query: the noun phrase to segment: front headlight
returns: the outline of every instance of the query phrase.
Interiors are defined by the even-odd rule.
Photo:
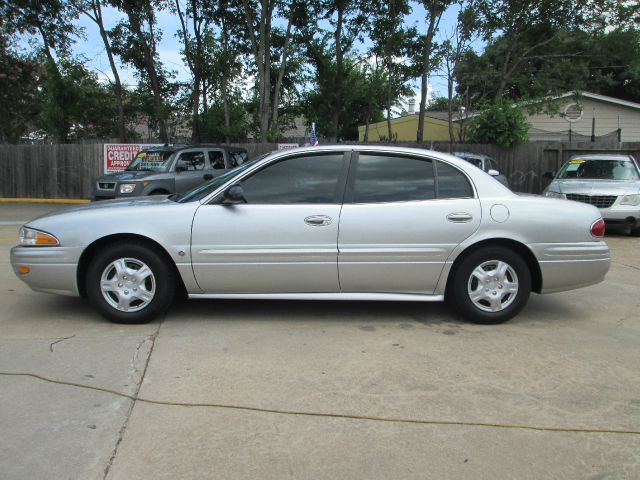
[[[629,205],[636,206],[640,205],[640,194],[631,194],[627,195],[623,195],[620,201],[620,205]]]
[[[19,232],[19,243],[23,246],[59,246],[60,244],[56,237],[48,233],[26,227],[22,227]]]
[[[546,197],[562,199],[566,199],[565,195],[559,192],[551,191],[546,191],[545,194]]]
[[[136,188],[136,184],[134,183],[130,183],[126,184],[121,184],[119,187],[119,192],[124,194],[128,194],[133,192]]]

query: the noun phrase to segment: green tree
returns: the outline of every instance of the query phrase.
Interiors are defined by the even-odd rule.
[[[428,82],[429,76],[436,63],[434,60],[434,38],[439,29],[441,20],[444,13],[456,0],[420,0],[426,12],[425,24],[426,22],[426,33],[420,37],[419,60],[415,63],[419,66],[421,82],[421,97],[420,101],[418,125],[416,139],[418,143],[422,143],[423,139],[424,126],[428,92]]]
[[[87,138],[108,138],[116,134],[116,127],[117,109],[114,101],[114,93],[99,82],[95,73],[91,72],[79,61],[66,58],[62,58],[55,69],[49,60],[45,62],[46,75],[40,87],[40,102],[42,106],[36,123],[43,131],[57,140],[64,143],[69,141]]]
[[[327,49],[323,52],[317,50],[314,57],[314,65],[317,71],[312,87],[305,95],[305,113],[307,118],[316,122],[319,133],[329,137],[334,136],[338,141],[358,139],[358,126],[370,122],[375,122],[383,120],[382,110],[384,103],[384,95],[371,97],[378,92],[387,92],[386,75],[379,75],[369,73],[366,64],[350,56],[344,57],[341,70],[332,54],[332,49]],[[337,75],[342,75],[343,89],[339,97],[343,103],[338,110],[337,131],[335,125],[336,111],[334,107],[337,97],[335,90],[336,80]]]
[[[114,79],[114,96],[118,112],[117,123],[117,135],[120,141],[126,141],[127,133],[125,118],[125,113],[123,99],[125,95],[118,69],[116,65],[109,35],[105,27],[102,9],[102,0],[72,0],[77,9],[81,12],[95,24],[101,37]]]
[[[473,143],[492,144],[504,147],[511,147],[528,141],[528,135],[529,125],[526,120],[526,116],[523,109],[519,105],[504,101],[499,101],[480,111],[471,121],[467,128],[468,140]]]
[[[404,25],[406,16],[411,12],[408,0],[386,0],[373,5],[375,7],[370,36],[374,44],[372,52],[380,58],[382,66],[386,73],[386,82],[387,90],[383,93],[385,100],[384,105],[386,112],[388,138],[392,138],[391,116],[393,107],[397,104],[400,97],[409,94],[407,83],[413,75],[413,68],[403,60],[411,54],[411,48],[415,43],[417,33],[415,27],[408,27]],[[375,85],[381,83],[376,80]],[[379,95],[378,91],[372,93]]]
[[[39,111],[38,90],[39,81],[42,71],[40,63],[33,58],[20,52],[11,36],[0,27],[0,113],[0,142],[16,142],[27,133]]]
[[[171,109],[167,103],[167,93],[169,88],[167,74],[163,69],[157,51],[157,45],[161,38],[162,33],[157,27],[156,12],[164,7],[164,2],[160,0],[111,0],[110,3],[126,15],[126,19],[121,20],[117,26],[109,32],[112,42],[113,51],[125,62],[133,66],[137,71],[141,79],[147,82],[152,94],[153,102],[152,118],[157,122],[160,140],[165,143],[169,141],[167,122]]]

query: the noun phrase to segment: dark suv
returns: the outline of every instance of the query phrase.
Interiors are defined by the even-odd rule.
[[[248,161],[247,151],[241,148],[212,145],[183,145],[158,147],[140,151],[124,172],[111,173],[100,176],[95,182],[91,200],[103,200],[126,197],[152,195],[162,195],[185,192],[239,165]]]

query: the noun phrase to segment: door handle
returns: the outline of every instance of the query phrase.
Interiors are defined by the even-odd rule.
[[[204,174],[203,177],[204,180],[209,180],[213,179],[213,175],[211,174]]]
[[[451,213],[446,216],[447,220],[451,222],[458,223],[465,223],[470,221],[474,218],[471,214],[464,212],[457,212],[455,213]]]
[[[326,226],[332,224],[332,218],[328,216],[324,215],[313,215],[305,218],[304,221],[307,224],[311,226]]]

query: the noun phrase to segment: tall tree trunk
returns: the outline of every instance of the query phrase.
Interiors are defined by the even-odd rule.
[[[267,138],[269,123],[269,107],[270,83],[270,38],[271,16],[274,5],[270,0],[261,0],[261,9],[259,21],[259,40],[256,36],[254,25],[254,19],[249,4],[247,0],[242,0],[249,37],[257,69],[258,83],[258,114],[260,129],[260,138],[262,142],[266,142]]]
[[[372,107],[370,102],[367,107],[366,119],[365,124],[365,128],[363,140],[364,142],[368,142],[369,138],[369,130],[371,114]]]
[[[451,144],[455,143],[455,136],[453,126],[453,77],[451,72],[448,72],[447,86],[448,92],[448,127],[450,139]]]
[[[107,54],[114,81],[114,90],[118,115],[117,127],[119,142],[126,142],[127,140],[123,103],[123,88],[117,67],[115,61],[108,36],[104,26],[100,0],[93,0],[91,5],[93,12],[93,16],[86,12],[85,13],[88,17],[98,25],[100,34]]]
[[[418,126],[416,137],[417,143],[422,143],[424,140],[424,125],[427,99],[428,95],[428,79],[430,71],[430,67],[433,44],[433,38],[438,28],[440,20],[442,16],[444,7],[436,5],[439,2],[432,2],[428,12],[429,23],[423,46],[423,53],[421,79],[421,95],[419,115]]]
[[[342,31],[344,11],[344,7],[341,3],[337,9],[337,15],[338,13],[336,28],[334,35],[336,55],[336,76],[334,97],[336,100],[333,111],[332,120],[332,128],[337,142],[339,134],[340,113],[343,107],[343,63]]]
[[[280,65],[276,82],[272,107],[272,118],[271,123],[272,129],[278,129],[279,111],[280,93],[284,76],[287,60],[288,49],[291,33],[293,14],[292,12],[288,22]]]

